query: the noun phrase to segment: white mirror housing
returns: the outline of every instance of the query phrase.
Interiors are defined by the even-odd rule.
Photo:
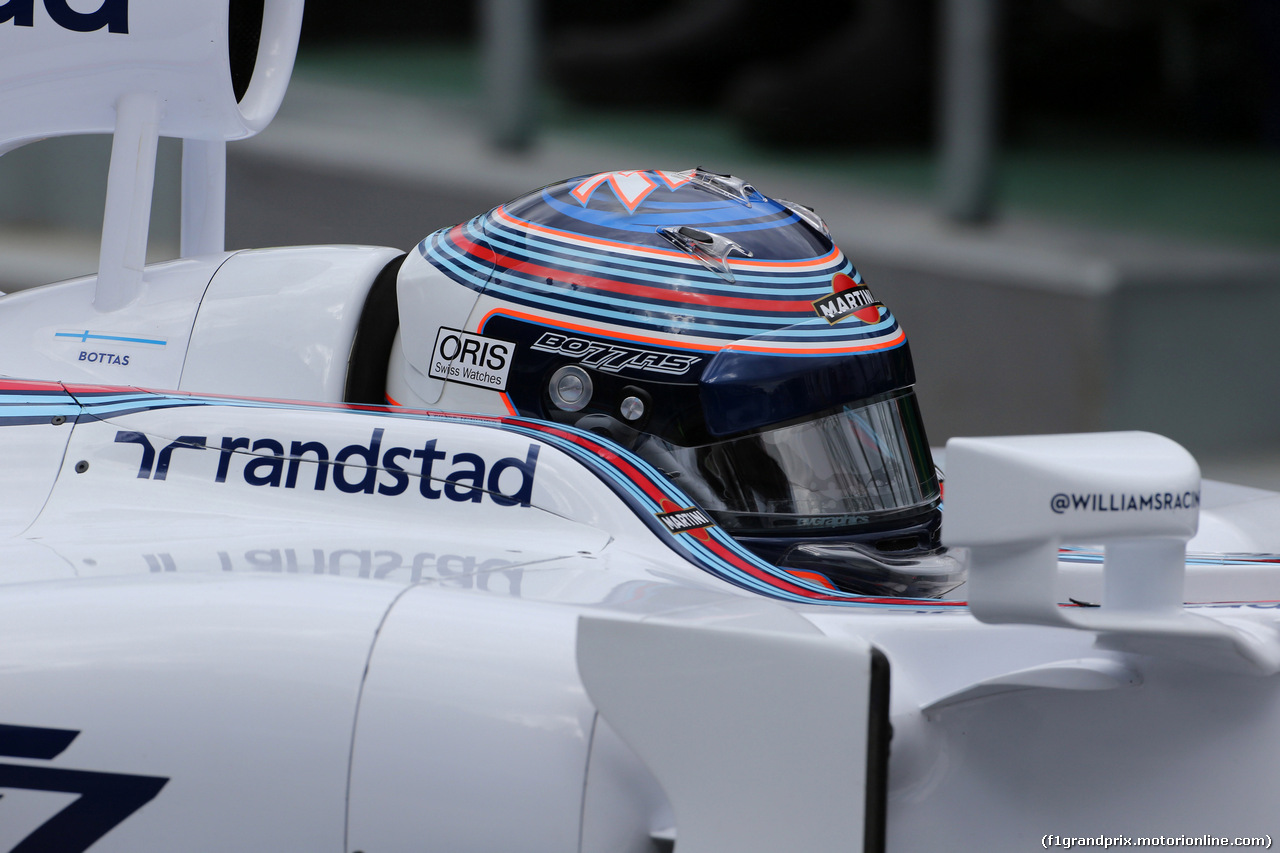
[[[969,549],[968,602],[973,615],[984,622],[1038,624],[1098,632],[1100,645],[1131,651],[1170,653],[1206,663],[1262,673],[1280,671],[1280,639],[1232,627],[1228,622],[1188,612],[1183,605],[1186,544],[1199,527],[1200,469],[1192,456],[1176,442],[1148,432],[1092,433],[1088,434],[952,439],[947,444],[946,496],[943,529],[944,544]],[[1102,605],[1080,606],[1062,600],[1057,591],[1058,551],[1062,543],[1101,545],[1105,551]]]

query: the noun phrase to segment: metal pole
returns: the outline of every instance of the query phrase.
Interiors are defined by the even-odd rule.
[[[536,131],[538,76],[537,0],[483,0],[483,44],[486,108],[491,143],[498,148],[511,151],[525,150],[531,145]]]
[[[995,165],[997,149],[997,0],[945,0],[942,19],[942,77],[941,201],[945,215],[952,220],[971,223],[989,220],[993,216],[995,199]]]
[[[182,150],[181,214],[180,257],[221,253],[225,247],[226,162],[226,142],[221,140],[211,141],[185,139]]]
[[[145,268],[155,176],[161,108],[156,94],[133,93],[122,96],[117,105],[117,121],[111,152],[94,307],[101,312],[115,311],[129,304],[141,290]]]

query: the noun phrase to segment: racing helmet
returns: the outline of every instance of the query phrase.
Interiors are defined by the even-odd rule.
[[[955,561],[929,562],[940,553],[940,487],[913,388],[915,373],[904,331],[837,246],[821,217],[801,204],[765,196],[744,180],[697,169],[685,171],[635,170],[586,175],[546,186],[424,239],[403,263],[397,283],[400,324],[388,371],[387,396],[391,404],[531,417],[592,430],[637,453],[670,478],[744,546],[783,568],[822,578],[837,588],[868,594],[935,595],[960,583]]]

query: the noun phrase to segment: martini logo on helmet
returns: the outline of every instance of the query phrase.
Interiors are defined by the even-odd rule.
[[[671,533],[679,533],[702,529],[713,525],[714,521],[702,510],[696,507],[688,507],[658,514],[656,516]]]
[[[700,356],[671,353],[623,346],[585,338],[569,336],[554,332],[546,332],[532,346],[533,350],[561,354],[574,358],[581,364],[611,373],[617,373],[625,369],[673,375],[683,375],[702,360]]]
[[[82,12],[72,8],[68,0],[44,0],[44,6],[51,19],[62,28],[77,32],[92,32],[106,27],[110,33],[128,34],[128,0],[104,0],[96,10]],[[0,6],[0,24],[12,20],[17,27],[34,27],[34,0],[11,0]]]
[[[514,343],[474,334],[460,330],[442,327],[437,334],[429,372],[431,377],[498,391],[506,390],[508,376],[515,347]]]
[[[879,305],[865,284],[857,283],[849,276],[843,273],[837,273],[833,278],[833,293],[812,302],[816,314],[832,325],[852,315],[865,323],[871,324],[880,321]]]

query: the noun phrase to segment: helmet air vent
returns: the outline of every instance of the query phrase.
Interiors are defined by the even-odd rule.
[[[831,232],[822,217],[811,207],[784,199],[776,198],[774,200],[788,209],[804,222],[827,238],[831,240]]]
[[[750,208],[752,195],[758,195],[757,191],[751,184],[744,180],[730,175],[725,175],[706,171],[699,167],[694,170],[691,180],[706,189],[730,199],[741,202]]]
[[[735,278],[728,264],[727,256],[734,251],[746,257],[753,257],[753,253],[739,244],[723,236],[689,226],[681,226],[674,228],[664,226],[657,229],[659,234],[684,251],[690,254],[708,269],[724,278],[728,283],[735,283]]]

